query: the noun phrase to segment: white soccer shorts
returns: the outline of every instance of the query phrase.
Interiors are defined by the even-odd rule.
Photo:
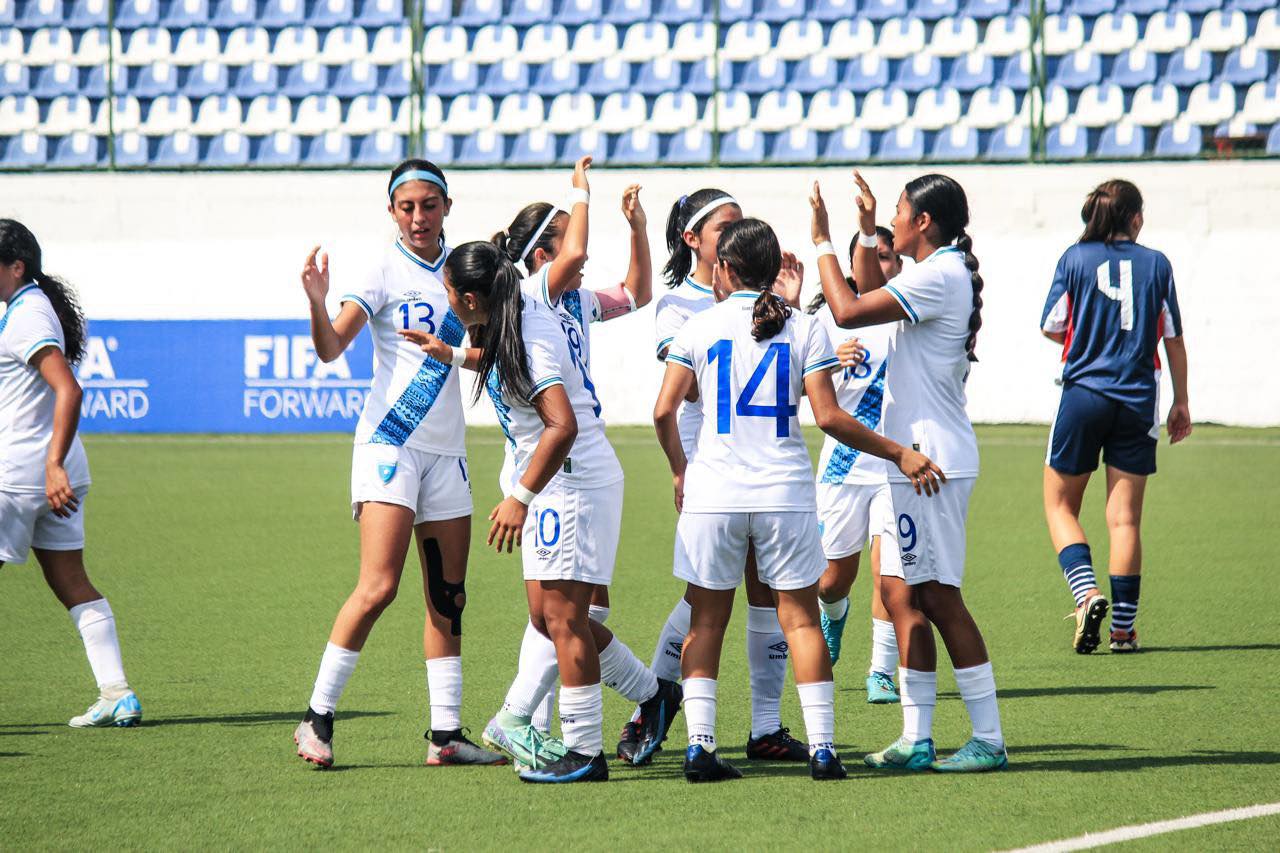
[[[742,581],[748,545],[754,545],[759,579],[773,590],[803,589],[817,582],[826,567],[816,515],[812,512],[686,513],[681,514],[677,525],[674,576],[704,589],[721,590],[735,589]]]
[[[407,507],[415,511],[415,524],[452,519],[472,515],[473,507],[468,471],[465,457],[438,455],[402,447],[380,444],[356,444],[353,451],[352,474],[352,518],[359,519],[362,505],[366,502],[381,502]]]
[[[78,510],[66,518],[57,516],[49,506],[45,494],[35,493],[0,492],[0,562],[19,564],[25,563],[31,548],[58,551],[82,550],[85,544],[84,523],[85,502],[88,486],[74,490],[79,501]]]
[[[881,576],[902,578],[910,585],[933,581],[958,588],[962,585],[965,562],[967,509],[976,478],[949,479],[934,496],[917,495],[911,483],[890,483],[892,510],[885,520],[881,545]]]
[[[523,575],[525,580],[566,580],[606,586],[611,585],[621,529],[624,489],[623,481],[606,486],[585,489],[561,484],[554,480],[531,502],[522,534]]]
[[[862,551],[870,536],[878,536],[887,526],[892,515],[892,503],[887,482],[870,484],[817,484],[818,519],[824,554],[828,560],[838,560]]]

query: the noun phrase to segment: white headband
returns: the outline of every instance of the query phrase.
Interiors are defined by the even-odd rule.
[[[706,204],[687,220],[687,224],[684,230],[691,230],[694,225],[715,210],[722,206],[729,204],[741,206],[739,202],[734,198],[730,196],[722,196]]]
[[[553,219],[562,210],[557,206],[553,204],[550,210],[533,235],[526,245],[519,258],[520,261],[524,261],[533,249]]]

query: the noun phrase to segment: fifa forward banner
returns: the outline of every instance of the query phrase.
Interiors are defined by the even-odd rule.
[[[307,321],[283,320],[90,321],[86,352],[77,370],[83,389],[81,429],[86,432],[152,432],[257,433],[353,431],[372,377],[372,345],[369,335],[361,333],[342,356],[326,365],[315,354]]]

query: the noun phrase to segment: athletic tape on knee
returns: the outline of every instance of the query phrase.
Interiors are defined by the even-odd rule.
[[[427,574],[427,591],[432,607],[442,616],[451,620],[451,635],[461,636],[461,619],[465,604],[465,582],[451,583],[444,578],[443,558],[438,542],[435,538],[428,538],[423,543]]]

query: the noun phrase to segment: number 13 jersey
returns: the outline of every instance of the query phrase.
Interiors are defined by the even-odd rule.
[[[838,365],[827,334],[815,319],[794,310],[777,336],[758,342],[751,335],[753,308],[759,293],[738,290],[722,302],[690,318],[677,334],[666,360],[693,370],[705,413],[697,439],[697,450],[685,476],[684,513],[816,511],[816,493],[812,468],[797,414],[805,376],[815,371],[832,369]]]

